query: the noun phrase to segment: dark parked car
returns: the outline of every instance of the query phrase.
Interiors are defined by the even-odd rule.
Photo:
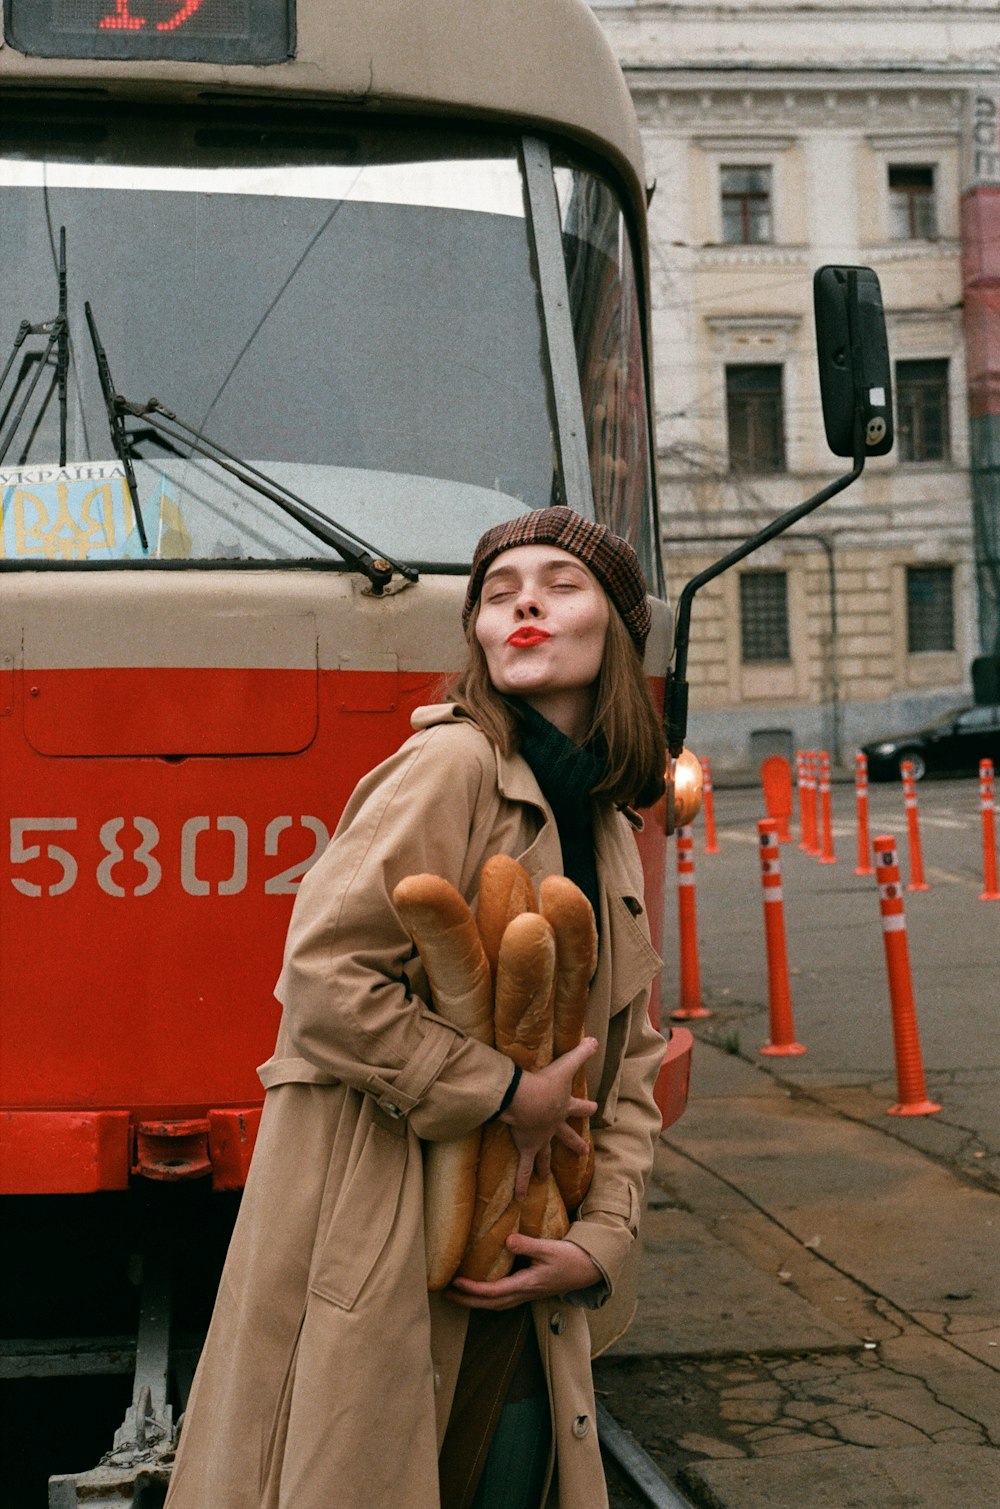
[[[1000,765],[1000,705],[968,707],[952,710],[920,730],[863,746],[872,779],[899,779],[903,761],[910,760],[917,780],[929,773],[978,773],[980,760],[987,758],[992,759],[995,771]]]

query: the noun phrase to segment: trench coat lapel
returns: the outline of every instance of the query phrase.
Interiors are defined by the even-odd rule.
[[[528,873],[537,889],[542,879],[554,873],[562,873],[561,848],[554,816],[529,765],[520,755],[507,756],[497,750],[497,781],[501,795],[511,802],[535,809],[538,816],[538,831],[526,849],[516,857]]]

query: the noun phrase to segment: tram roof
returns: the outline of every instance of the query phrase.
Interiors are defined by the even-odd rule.
[[[224,93],[312,98],[332,96],[353,107],[468,116],[558,131],[612,159],[638,203],[644,197],[644,172],[638,128],[628,88],[602,28],[585,0],[297,0],[297,41],[294,59],[264,67],[149,61],[122,62],[27,57],[0,43],[0,74],[8,81],[64,81],[68,87],[85,77],[89,90],[151,94],[187,86],[191,94]]]

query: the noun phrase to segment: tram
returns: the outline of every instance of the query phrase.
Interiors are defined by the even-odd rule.
[[[321,852],[356,781],[408,737],[410,715],[463,660],[460,609],[473,544],[487,526],[559,501],[610,525],[636,546],[654,597],[647,670],[660,696],[672,638],[660,554],[651,421],[645,183],[634,108],[597,21],[578,0],[6,0],[0,54],[0,491],[0,1106],[6,1226],[8,1377],[135,1373],[131,1406],[102,1466],[62,1461],[49,1489],[51,1505],[159,1502],[183,1388],[184,1273],[206,1302],[249,1160],[262,1097],[254,1069],[270,1052],[279,1014],[271,993],[297,882]],[[684,1109],[691,1037],[681,1031],[670,1042],[658,1091],[666,1121]],[[665,842],[662,811],[642,837],[652,922],[661,924]]]

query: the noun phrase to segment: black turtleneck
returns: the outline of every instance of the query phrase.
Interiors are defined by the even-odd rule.
[[[599,894],[594,843],[592,790],[603,774],[604,764],[598,747],[578,745],[526,703],[513,698],[518,721],[519,751],[528,764],[553,812],[559,835],[565,875],[578,886],[591,903],[599,930],[600,924]]]

